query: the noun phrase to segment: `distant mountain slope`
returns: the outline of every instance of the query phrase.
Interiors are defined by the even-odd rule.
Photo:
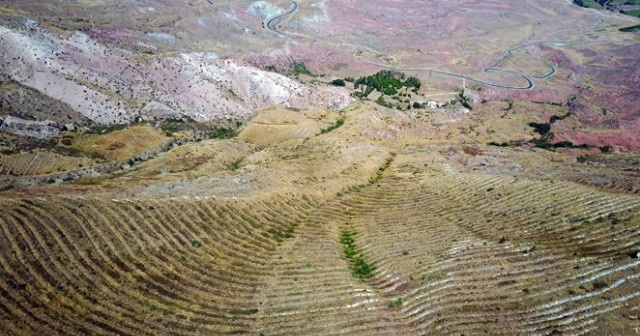
[[[226,118],[244,120],[253,109],[276,104],[301,108],[320,106],[332,109],[342,109],[350,103],[349,93],[342,89],[302,84],[283,75],[254,68],[230,58],[222,58],[210,53],[174,53],[159,57],[135,53],[101,44],[82,32],[56,33],[29,21],[24,27],[12,29],[0,26],[0,43],[2,47],[0,72],[6,80],[28,87],[47,97],[60,101],[85,118],[97,123],[106,124],[131,122],[138,118],[145,119],[186,117],[199,121],[205,121]]]

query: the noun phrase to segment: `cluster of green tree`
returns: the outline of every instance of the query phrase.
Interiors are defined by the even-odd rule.
[[[330,82],[334,85],[342,87],[345,82],[349,82],[353,83],[355,92],[352,95],[363,99],[368,97],[373,91],[377,91],[382,94],[375,102],[381,105],[389,108],[408,109],[425,107],[419,103],[411,104],[410,100],[411,96],[410,90],[413,94],[417,94],[422,84],[419,78],[411,76],[407,77],[404,73],[396,71],[383,70],[371,75],[357,78],[347,77],[343,80],[339,79]],[[384,98],[388,95],[392,100],[396,100],[398,104]]]
[[[621,5],[640,5],[640,1],[636,0],[573,0],[573,3],[581,7],[586,8],[605,8],[612,11],[620,11],[620,13],[636,17],[640,16],[640,10],[625,10],[621,9]]]
[[[406,87],[410,89],[415,93],[421,86],[421,82],[418,78],[411,76],[405,80],[405,74],[401,72],[386,70],[382,70],[373,75],[357,78],[359,79],[354,80],[354,88],[357,89],[361,86],[366,86],[362,96],[366,97],[374,90],[386,95],[396,95],[401,88]]]

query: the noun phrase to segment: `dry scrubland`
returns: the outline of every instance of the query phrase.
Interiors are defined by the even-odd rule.
[[[452,123],[451,112],[443,109],[402,113],[367,103],[352,106],[340,114],[345,125],[322,133],[338,120],[335,114],[318,110],[296,111],[278,107],[262,110],[236,137],[184,144],[121,173],[61,185],[9,191],[0,196],[0,274],[0,334],[61,334],[191,335],[212,334],[275,335],[382,334],[505,334],[625,334],[638,327],[640,198],[634,193],[618,193],[574,183],[555,166],[584,150],[569,149],[553,152],[528,147],[506,148],[459,144],[472,136],[463,126],[478,117],[466,113]],[[576,171],[586,177],[591,170],[613,174],[616,170],[585,165]],[[500,115],[486,123],[499,129]],[[507,161],[492,165],[488,157]],[[269,137],[255,136],[268,130]]]
[[[640,182],[638,165],[640,92],[639,35],[618,30],[639,23],[636,18],[576,7],[569,1],[300,1],[292,8],[292,1],[0,1],[0,334],[5,335],[378,335],[630,335],[640,333]],[[375,104],[380,92],[358,100],[353,82],[341,87],[328,85],[332,79],[370,75],[383,68],[399,69],[422,80],[422,86]]]

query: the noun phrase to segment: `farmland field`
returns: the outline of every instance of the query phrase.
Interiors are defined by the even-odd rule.
[[[368,138],[374,148],[357,170],[348,160],[359,160],[350,154],[377,126],[372,120],[374,105],[363,105],[348,112],[343,126],[307,139],[277,138],[257,149],[245,146],[246,155],[235,167],[197,164],[203,159],[192,157],[195,168],[154,178],[154,184],[166,187],[166,196],[148,197],[148,174],[175,155],[170,153],[143,163],[138,170],[102,182],[109,192],[101,191],[99,185],[69,185],[52,194],[46,185],[29,193],[13,191],[1,196],[0,265],[3,279],[0,298],[1,334],[124,334],[128,335],[191,334],[363,334],[531,334],[608,332],[616,335],[634,325],[638,311],[640,200],[635,194],[608,192],[566,181],[470,170],[438,153],[438,144],[415,136],[421,131],[414,129],[380,139]],[[171,191],[170,181],[199,181],[191,188],[220,190],[228,179],[245,181],[227,196],[207,196],[207,192]],[[190,145],[193,154],[215,145],[219,150],[236,152],[246,135],[236,139],[213,140]],[[267,171],[286,166],[295,167],[288,179],[264,172],[264,180],[250,180],[255,169]],[[291,119],[291,112],[276,110],[255,121],[257,125]],[[346,228],[350,231],[354,258],[345,258],[341,236]],[[312,153],[326,152],[331,147],[344,158],[317,160]],[[370,266],[370,273],[357,273],[355,259]],[[389,121],[402,122],[403,117],[377,114]],[[304,170],[323,172],[317,176],[299,173]],[[298,124],[313,128],[313,122],[298,120]],[[294,123],[283,134],[296,134]],[[471,159],[482,155],[468,149]],[[484,153],[492,147],[477,147]]]

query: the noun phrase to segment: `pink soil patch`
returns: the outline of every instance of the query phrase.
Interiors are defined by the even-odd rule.
[[[126,30],[122,28],[108,28],[92,27],[87,30],[88,34],[93,37],[108,43],[117,43],[125,41],[128,37]]]

